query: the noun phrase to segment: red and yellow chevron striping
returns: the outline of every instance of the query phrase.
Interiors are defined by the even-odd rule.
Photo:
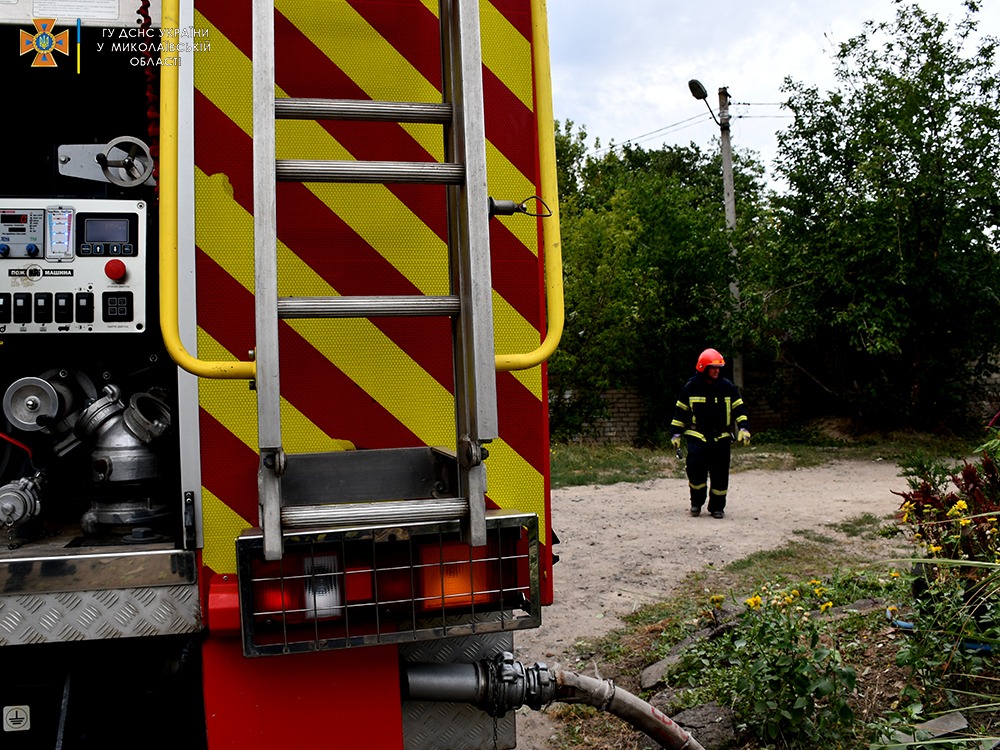
[[[286,321],[281,324],[283,429],[286,451],[300,451],[454,444],[453,380],[448,320],[387,319]],[[250,17],[246,4],[217,0],[196,2],[196,27],[207,29],[213,47],[195,59],[195,149],[199,349],[203,356],[244,358],[253,345],[253,307]],[[448,282],[444,188],[417,185],[278,184],[279,283],[282,295],[447,294]],[[441,70],[435,0],[340,0],[323,3],[277,0],[276,96],[441,101]],[[490,195],[519,201],[537,193],[537,148],[534,123],[529,0],[480,0]],[[206,566],[220,572],[235,569],[234,536],[257,521],[255,397],[242,382],[203,382],[201,392]],[[497,374],[500,438],[489,447],[489,502],[539,514],[544,543],[548,538],[547,419],[543,372],[536,370]],[[490,221],[497,351],[526,351],[537,347],[544,320],[538,222],[521,216]],[[443,158],[440,126],[383,123],[281,121],[278,130],[279,158],[435,161]]]

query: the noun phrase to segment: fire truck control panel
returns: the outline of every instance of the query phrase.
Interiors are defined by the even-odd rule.
[[[77,199],[56,204],[47,201],[9,200],[0,203],[0,334],[50,333],[130,333],[142,331],[146,325],[144,294],[146,283],[146,204],[141,201],[90,199]]]

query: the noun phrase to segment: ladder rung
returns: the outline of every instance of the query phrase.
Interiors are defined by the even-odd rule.
[[[460,301],[458,296],[413,296],[352,296],[330,297],[286,297],[278,299],[278,314],[281,319],[300,318],[355,318],[378,317],[456,317],[460,311]]]
[[[403,123],[426,123],[447,124],[452,121],[453,109],[451,104],[358,100],[305,98],[287,98],[275,100],[275,118],[282,119],[381,121]]]
[[[426,162],[351,161],[276,160],[276,178],[282,181],[352,183],[408,183],[431,184],[463,184],[465,170],[462,164]]]
[[[464,498],[431,499],[412,500],[283,507],[281,511],[281,521],[283,528],[297,528],[387,523],[392,524],[403,524],[434,521],[458,520],[468,515],[468,501]]]

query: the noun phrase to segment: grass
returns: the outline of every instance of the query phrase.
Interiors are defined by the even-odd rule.
[[[733,447],[732,471],[761,470],[789,470],[819,466],[838,460],[866,460],[899,462],[913,455],[930,455],[955,461],[973,454],[981,438],[942,437],[918,433],[905,432],[885,435],[871,435],[854,438],[824,438],[815,435],[805,443],[790,442],[785,433],[762,433],[754,438],[753,445]],[[670,445],[663,449],[581,443],[554,444],[550,450],[552,488],[588,485],[604,485],[622,482],[636,483],[660,477],[684,477],[684,460],[678,459]]]
[[[662,476],[683,476],[683,463],[671,453],[649,449],[620,446],[609,446],[582,444],[562,444],[552,446],[550,453],[551,461],[551,479],[553,487],[614,484],[620,482],[635,483]]]

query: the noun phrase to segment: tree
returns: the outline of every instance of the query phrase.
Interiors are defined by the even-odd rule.
[[[1000,311],[1000,265],[997,248],[1000,107],[994,38],[977,39],[976,2],[966,2],[967,15],[953,26],[917,7],[897,0],[895,21],[881,24],[866,23],[861,34],[841,45],[835,58],[836,90],[821,95],[817,88],[786,79],[787,105],[795,115],[794,123],[779,136],[778,174],[790,185],[787,194],[778,197],[761,242],[752,247],[743,285],[745,312],[759,338],[808,375],[831,403],[882,424],[901,423],[929,426],[943,423],[976,385],[976,374],[993,368],[1000,341],[995,331]]]
[[[669,421],[673,402],[699,351],[709,345],[726,349],[732,340],[730,284],[735,270],[724,219],[719,157],[709,157],[696,147],[666,147],[650,151],[631,146],[607,148],[600,156],[586,156],[585,132],[573,133],[571,122],[557,130],[557,161],[561,178],[567,183],[560,187],[567,321],[562,343],[550,362],[549,378],[553,434],[560,438],[577,434],[601,414],[601,394],[612,388],[636,388],[645,398],[652,419],[647,430],[650,438]],[[748,200],[759,193],[759,169],[748,168],[740,177],[740,186]]]

